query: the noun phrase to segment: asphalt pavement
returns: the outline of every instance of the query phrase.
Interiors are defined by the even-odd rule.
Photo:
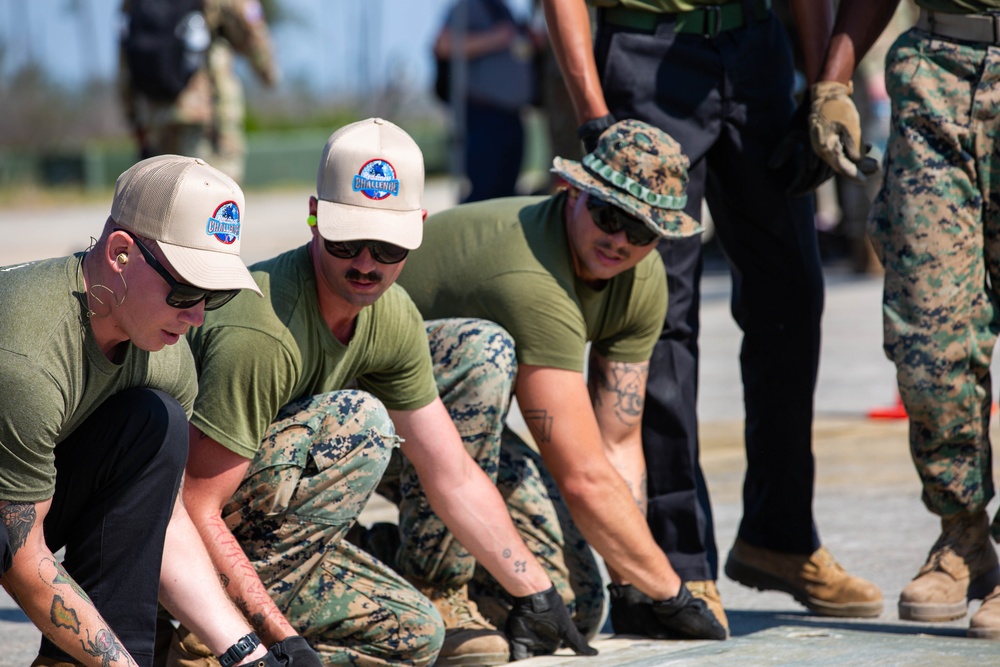
[[[885,611],[876,619],[829,619],[812,615],[785,594],[749,590],[720,575],[718,586],[730,619],[731,638],[723,642],[658,641],[601,635],[595,644],[602,653],[588,661],[562,654],[523,662],[526,667],[587,664],[591,667],[677,665],[817,666],[838,665],[1000,665],[1000,643],[965,638],[968,617],[947,623],[927,624],[899,621],[895,606],[899,594],[920,566],[938,533],[938,522],[921,504],[919,484],[909,457],[906,421],[867,419],[868,410],[895,403],[894,369],[881,353],[880,277],[860,276],[828,268],[823,347],[817,390],[814,445],[817,461],[816,518],[824,544],[848,571],[876,582],[885,594]],[[742,441],[742,388],[738,369],[739,333],[729,314],[729,280],[727,274],[708,273],[703,280],[700,399],[702,462],[712,498],[720,556],[723,562],[734,538],[741,511],[741,487],[745,463]],[[64,254],[87,247],[91,235],[97,236],[110,209],[110,193],[106,201],[69,204],[37,204],[0,207],[0,266]],[[248,264],[307,242],[307,190],[248,192],[242,252]],[[0,667],[25,667],[35,656],[39,633],[9,598],[0,592]],[[445,181],[432,181],[427,186],[426,207],[434,213],[455,201],[455,189]],[[374,507],[365,516],[379,516],[386,508]]]

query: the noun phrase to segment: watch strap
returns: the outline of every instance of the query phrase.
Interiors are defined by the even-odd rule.
[[[260,640],[254,632],[250,632],[238,640],[224,653],[217,657],[222,667],[231,667],[238,664],[245,656],[253,652],[260,644]]]

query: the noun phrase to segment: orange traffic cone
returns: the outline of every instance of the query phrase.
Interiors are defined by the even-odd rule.
[[[867,419],[907,419],[907,414],[900,397],[897,392],[895,405],[889,406],[872,408],[867,414]]]

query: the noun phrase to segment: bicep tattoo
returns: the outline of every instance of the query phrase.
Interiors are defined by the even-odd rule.
[[[597,363],[591,364],[588,382],[591,398],[595,408],[610,408],[621,423],[627,426],[635,426],[641,418],[644,404],[644,395],[646,379],[648,374],[648,363],[607,362],[603,364]]]

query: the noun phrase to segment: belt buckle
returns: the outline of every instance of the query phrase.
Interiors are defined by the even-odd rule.
[[[705,31],[703,35],[705,39],[713,39],[721,33],[722,21],[722,5],[706,5],[701,8],[706,12],[703,27]]]

